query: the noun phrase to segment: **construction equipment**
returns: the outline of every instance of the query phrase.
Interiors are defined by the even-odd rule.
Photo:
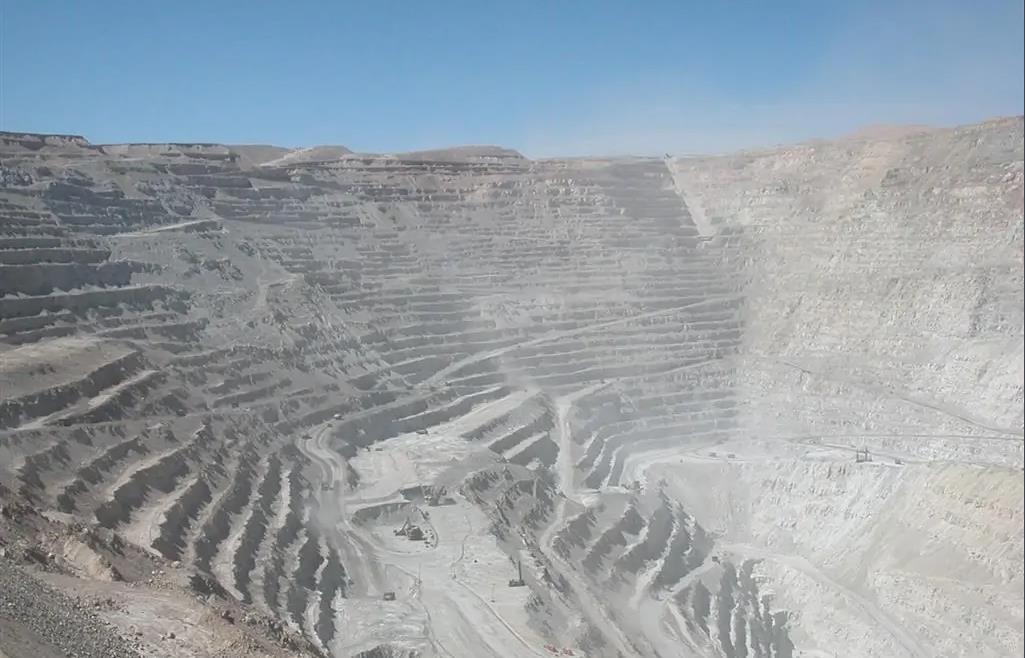
[[[508,584],[509,587],[525,587],[525,582],[522,575],[522,563],[519,561],[517,561],[518,573],[518,577],[515,579],[511,579]]]
[[[426,535],[422,529],[407,518],[399,528],[393,531],[393,534],[397,536],[403,536],[412,541],[422,541],[426,539]]]
[[[443,486],[427,488],[425,497],[428,506],[433,506],[450,505],[455,503],[454,499],[448,496],[446,487]],[[423,513],[427,516],[427,512]]]
[[[863,448],[856,451],[855,459],[856,463],[862,463],[871,462],[872,458],[867,447],[863,447]]]
[[[383,599],[385,601],[395,601],[396,597],[395,592],[391,591],[384,592]]]

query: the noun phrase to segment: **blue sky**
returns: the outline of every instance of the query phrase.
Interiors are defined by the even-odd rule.
[[[590,1],[576,0],[353,2],[312,1],[0,0],[0,127],[6,130],[81,133],[93,141],[211,141],[227,143],[342,144],[362,151],[392,151],[471,143],[503,144],[532,156],[607,153],[709,152],[844,134],[865,125],[885,123],[956,124],[1023,112],[1023,4],[1021,0],[848,1]]]

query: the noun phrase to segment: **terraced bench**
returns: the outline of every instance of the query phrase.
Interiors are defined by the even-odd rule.
[[[0,135],[0,151],[12,183],[0,193],[0,486],[82,520],[112,527],[162,560],[181,562],[217,592],[268,613],[330,653],[365,641],[347,615],[359,606],[379,605],[377,558],[367,535],[422,504],[403,495],[444,481],[454,503],[487,515],[481,534],[525,568],[527,618],[600,654],[651,655],[667,646],[727,656],[793,655],[790,618],[772,595],[809,576],[775,557],[762,566],[698,521],[712,504],[686,487],[716,468],[753,481],[773,465],[710,456],[710,449],[831,438],[837,451],[857,440],[931,459],[957,454],[987,469],[1021,466],[1020,369],[985,355],[1021,352],[1020,207],[1006,202],[1020,186],[1020,148],[1003,144],[1020,133],[1020,121],[994,137],[973,133],[947,135],[944,148],[901,141],[880,155],[867,146],[825,146],[724,158],[526,159],[498,148],[376,156],[332,148],[276,153],[260,163],[250,151],[214,145],[90,145],[79,138]],[[355,511],[344,506],[369,488],[382,465],[415,458],[419,461],[400,491],[376,492]],[[943,180],[916,163],[946,147],[973,164]],[[784,490],[799,489],[801,468],[766,479]],[[842,490],[852,476],[827,469],[810,473]],[[818,193],[824,179],[806,166],[833,166],[831,196]],[[412,605],[395,628],[423,625]],[[974,142],[992,145],[992,159],[975,159]],[[873,158],[892,158],[893,168],[870,174]],[[986,553],[994,568],[1007,568],[1006,558]],[[615,650],[617,627],[631,638]],[[950,363],[934,358],[949,343]],[[895,603],[892,615],[917,615]],[[757,503],[785,504],[782,494]]]

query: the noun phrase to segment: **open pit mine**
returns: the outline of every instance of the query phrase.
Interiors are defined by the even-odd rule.
[[[76,136],[0,133],[0,656],[49,656],[662,657],[764,658],[1022,656],[1023,650],[1023,119],[1016,117],[951,129],[921,129],[717,156],[530,159],[498,146],[362,155],[336,145],[304,149],[206,144],[95,144]]]

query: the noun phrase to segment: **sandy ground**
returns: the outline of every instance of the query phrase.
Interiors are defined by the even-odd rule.
[[[338,521],[331,527],[338,542],[355,546],[361,561],[374,563],[380,582],[367,583],[365,599],[339,600],[341,618],[350,621],[345,640],[333,648],[342,653],[381,642],[380,631],[387,627],[391,642],[398,640],[415,647],[425,633],[434,651],[444,656],[544,656],[544,642],[529,625],[525,608],[530,588],[508,588],[508,581],[516,576],[516,569],[488,529],[490,522],[483,512],[456,492],[450,492],[453,503],[438,506],[410,505],[405,511],[377,521],[357,525],[351,521],[354,512],[405,501],[400,490],[462,478],[450,478],[452,468],[460,470],[473,453],[487,452],[485,448],[471,443],[460,435],[512,409],[531,396],[533,392],[522,390],[478,407],[462,417],[431,429],[429,435],[405,434],[383,442],[353,458],[352,464],[360,476],[360,485],[351,490],[346,483],[346,470],[339,457],[324,445],[331,432],[329,424],[314,432],[303,448],[338,486],[321,494],[321,504],[338,510]],[[407,518],[429,529],[430,543],[415,542],[394,534]],[[384,591],[396,592],[396,601],[378,601]],[[395,633],[396,626],[409,630],[406,639]],[[495,456],[489,453],[481,457],[493,463]]]

